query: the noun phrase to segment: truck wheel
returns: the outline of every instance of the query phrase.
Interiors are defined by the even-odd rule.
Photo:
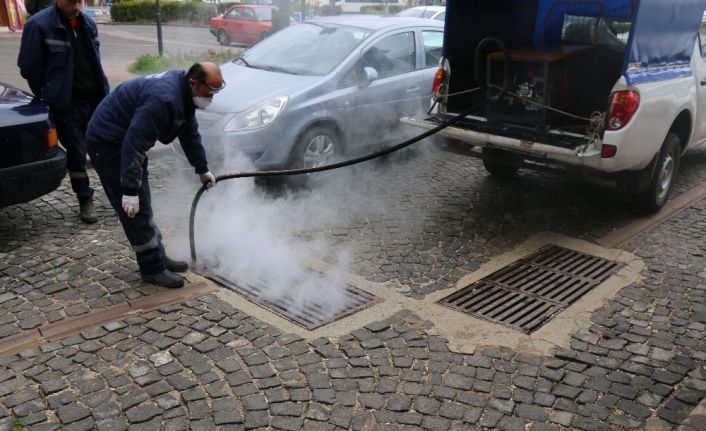
[[[520,158],[507,152],[493,149],[484,149],[482,158],[484,167],[491,175],[498,177],[512,177],[519,169]]]
[[[217,40],[221,45],[225,46],[229,46],[231,42],[224,30],[220,30],[218,33]]]
[[[656,168],[654,174],[646,191],[636,196],[636,202],[641,209],[650,212],[655,212],[662,208],[668,197],[679,169],[681,149],[681,141],[678,135],[674,133],[669,133],[666,138],[659,154]]]

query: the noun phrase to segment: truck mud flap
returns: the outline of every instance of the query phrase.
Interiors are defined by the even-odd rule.
[[[648,165],[640,171],[626,171],[615,174],[617,181],[617,189],[626,192],[633,194],[640,194],[646,191],[655,172],[658,157],[657,153]]]

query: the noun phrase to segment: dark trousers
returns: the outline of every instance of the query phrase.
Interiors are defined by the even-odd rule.
[[[89,179],[86,168],[86,151],[85,136],[87,125],[95,109],[95,104],[72,104],[69,107],[60,111],[55,111],[54,116],[58,137],[62,145],[66,150],[68,171],[73,190],[80,201],[90,200],[93,196],[94,191],[90,186]]]
[[[120,180],[121,175],[120,150],[119,146],[111,146],[105,147],[87,140],[88,152],[94,167],[101,181],[104,190],[112,206],[116,211],[125,233],[136,254],[136,258],[141,274],[153,274],[161,272],[165,269],[164,260],[164,250],[161,240],[161,234],[154,222],[151,204],[151,195],[148,181],[147,158],[143,163],[143,172],[142,185],[138,193],[139,199],[139,211],[133,218],[129,218],[122,207],[122,200],[123,192]]]

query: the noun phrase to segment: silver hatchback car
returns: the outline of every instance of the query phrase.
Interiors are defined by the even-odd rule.
[[[414,133],[413,127],[405,133],[399,121],[400,117],[422,113],[429,107],[433,77],[441,57],[443,23],[425,19],[352,15],[331,17],[307,21],[287,28],[262,41],[222,68],[227,87],[217,95],[209,109],[196,111],[199,127],[210,162],[218,171],[229,167],[217,165],[231,154],[240,153],[248,155],[259,170],[321,166],[343,155],[351,156]]]

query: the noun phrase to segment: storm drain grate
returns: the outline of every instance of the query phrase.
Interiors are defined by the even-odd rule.
[[[604,281],[621,268],[623,264],[553,245],[548,245],[527,257],[513,263],[474,283],[438,301],[440,304],[480,318],[505,325],[529,334]]]
[[[205,273],[204,276],[238,294],[250,301],[261,306],[294,323],[307,329],[312,330],[362,310],[380,302],[379,298],[365,291],[346,285],[343,295],[343,306],[332,312],[328,311],[329,305],[325,294],[319,299],[307,301],[302,303],[297,302],[295,298],[290,295],[285,295],[272,299],[266,297],[267,286],[262,283],[255,282],[245,283],[240,282],[236,283],[213,273]]]

